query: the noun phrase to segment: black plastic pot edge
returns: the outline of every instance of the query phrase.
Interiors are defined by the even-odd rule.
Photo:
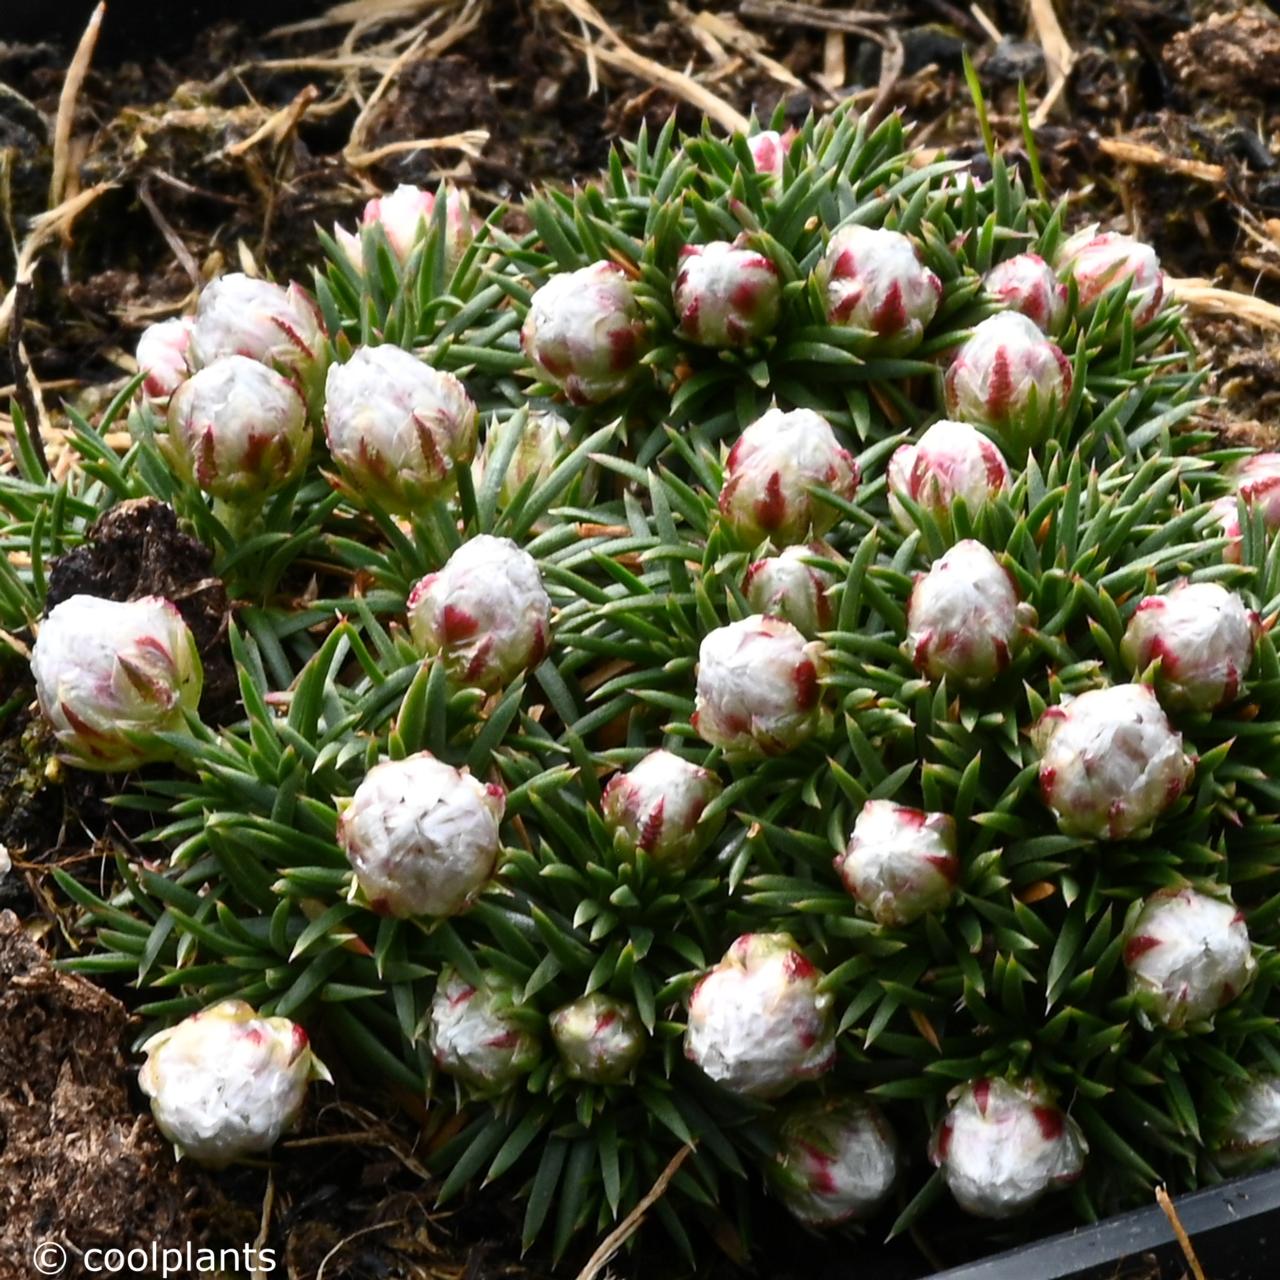
[[[1123,1214],[986,1259],[937,1273],[932,1280],[1104,1280],[1120,1275],[1118,1264],[1132,1261],[1146,1264],[1143,1275],[1153,1280],[1183,1276],[1188,1271],[1167,1216],[1157,1205]],[[1276,1248],[1266,1239],[1270,1231],[1280,1237],[1280,1168],[1237,1179],[1175,1199],[1174,1205],[1206,1274],[1217,1280],[1274,1280],[1280,1271]]]

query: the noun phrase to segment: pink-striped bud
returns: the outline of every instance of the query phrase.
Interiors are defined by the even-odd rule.
[[[1062,279],[1074,279],[1081,307],[1090,306],[1106,293],[1128,281],[1127,301],[1136,325],[1146,324],[1158,314],[1164,298],[1164,279],[1157,255],[1150,245],[1126,235],[1111,232],[1097,233],[1095,227],[1090,227],[1069,238],[1058,251],[1056,264]]]
[[[833,612],[829,592],[836,582],[835,574],[807,562],[814,559],[833,560],[838,555],[823,542],[815,542],[787,547],[778,555],[756,561],[749,567],[742,588],[755,612],[787,620],[810,639],[833,626]]]
[[[140,336],[136,350],[136,362],[140,373],[145,374],[141,389],[144,398],[155,410],[164,411],[171,396],[190,374],[189,351],[194,319],[189,316],[179,316],[151,325]]]
[[[961,868],[955,849],[956,836],[954,819],[946,815],[902,806],[887,800],[869,800],[860,812],[844,852],[833,863],[847,890],[878,924],[895,927],[909,924],[923,915],[942,912],[951,900]]]
[[[1138,606],[1122,639],[1121,654],[1135,674],[1141,674],[1154,660],[1161,662],[1155,685],[1163,705],[1172,709],[1213,710],[1237,699],[1262,628],[1257,613],[1247,608],[1239,596],[1214,583],[1181,583],[1165,595],[1145,597]]]
[[[328,1071],[311,1050],[305,1030],[284,1017],[260,1017],[246,1002],[229,998],[149,1038],[141,1048],[147,1059],[139,1071],[138,1085],[149,1098],[156,1125],[178,1152],[212,1168],[221,1168],[242,1157],[265,1153],[294,1125],[303,1108],[309,1083],[314,1079],[331,1080]]]
[[[289,284],[287,288],[237,272],[213,280],[200,294],[189,344],[189,362],[194,370],[231,355],[242,355],[288,374],[296,374],[307,387],[323,374],[328,358],[328,347],[316,302],[296,283]]]
[[[173,603],[155,595],[121,603],[88,595],[76,595],[58,603],[40,626],[30,662],[41,711],[55,733],[61,759],[80,768],[108,772],[126,771],[148,762],[170,758],[170,749],[160,741],[147,741],[147,735],[183,730],[187,713],[197,710],[204,678],[195,640]]]
[[[1266,1073],[1254,1077],[1247,1084],[1232,1087],[1232,1113],[1214,1136],[1211,1145],[1216,1163],[1225,1172],[1234,1174],[1264,1167],[1275,1163],[1280,1156],[1280,1075]]]
[[[1066,316],[1068,290],[1043,258],[1033,253],[1023,253],[1002,262],[989,271],[984,280],[984,288],[987,294],[1011,310],[1022,314],[1032,321],[1045,333],[1056,333],[1061,327]]]
[[[1280,453],[1265,452],[1250,456],[1234,468],[1231,476],[1236,491],[1215,501],[1210,508],[1212,525],[1216,526],[1217,536],[1225,536],[1231,540],[1223,555],[1228,563],[1240,563],[1242,552],[1242,533],[1239,516],[1239,499],[1243,500],[1247,511],[1261,511],[1264,527],[1269,534],[1280,528]]]
[[[782,285],[775,264],[761,253],[720,240],[702,245],[687,245],[681,250],[679,267],[673,289],[673,299],[680,333],[695,344],[716,348],[742,348],[771,332],[778,319]]]
[[[550,1031],[566,1075],[571,1079],[594,1084],[618,1084],[626,1081],[645,1053],[648,1042],[648,1035],[634,1006],[598,992],[580,998],[556,1010],[549,1018]]]
[[[549,646],[551,606],[536,561],[510,539],[481,534],[464,543],[438,572],[427,575],[416,584],[407,601],[410,632],[425,655],[439,655],[456,681],[490,690],[503,687],[524,671],[540,663]]]
[[[972,539],[955,544],[924,574],[918,576],[908,599],[906,648],[917,668],[933,680],[946,679],[951,686],[974,692],[989,686],[1006,668],[1026,629],[1034,622],[1034,611],[1020,602],[1013,578],[988,549]]]
[[[1160,890],[1147,898],[1128,935],[1123,953],[1131,992],[1137,995],[1141,1012],[1149,1019],[1173,1031],[1211,1019],[1218,1010],[1233,1001],[1248,986],[1257,970],[1244,915],[1233,903],[1186,888]]]
[[[910,239],[898,232],[855,225],[834,232],[817,275],[826,297],[827,317],[831,323],[872,333],[880,350],[902,354],[917,346],[935,313],[942,293],[941,281],[922,262]]]
[[[730,758],[783,754],[799,745],[816,731],[822,721],[821,678],[826,668],[826,648],[820,641],[808,641],[793,625],[781,619],[754,616],[709,632],[700,645],[695,712],[691,724],[704,740],[723,749]]]
[[[755,1098],[772,1098],[784,1093],[800,1082],[824,1075],[836,1061],[831,995],[818,990],[824,975],[802,954],[790,934],[744,934],[733,943],[720,962],[703,976],[690,995],[684,1054],[712,1079],[733,1093]]]
[[[1006,454],[1019,459],[1049,436],[1068,400],[1072,384],[1072,367],[1058,346],[1045,337],[1031,320],[1017,312],[1001,312],[981,322],[953,359],[944,379],[947,410],[952,417],[991,428]]]
[[[242,356],[227,356],[199,369],[176,389],[168,408],[168,432],[158,440],[175,472],[204,491],[229,503],[255,504],[295,479],[307,464],[313,436],[306,420],[306,405],[296,385],[271,368]]]
[[[632,858],[641,851],[665,871],[687,871],[704,852],[723,825],[723,816],[704,822],[703,811],[723,790],[717,775],[664,749],[650,752],[626,773],[616,773],[604,790],[601,806],[605,824],[612,834],[615,848],[626,857]]]
[[[1130,683],[1092,690],[1046,711],[1034,733],[1041,750],[1039,780],[1042,796],[1065,834],[1112,840],[1146,836],[1160,816],[1177,800],[1194,775],[1194,761],[1183,753],[1181,735],[1174,730],[1151,687]]]
[[[429,1016],[429,1044],[437,1066],[478,1098],[494,1098],[508,1091],[537,1064],[541,1054],[541,1043],[528,1012],[521,1007],[517,984],[503,974],[491,970],[483,973],[477,988],[451,967],[441,971]]]
[[[778,1127],[778,1142],[774,1161],[767,1170],[770,1187],[797,1219],[812,1226],[828,1226],[871,1216],[891,1191],[898,1173],[897,1140],[879,1108],[867,1099],[848,1095],[803,1102],[787,1109]]]
[[[781,179],[790,142],[788,138],[774,130],[765,130],[749,136],[746,140],[757,173],[771,178],[776,181]]]
[[[957,499],[963,499],[969,514],[974,516],[989,500],[1010,486],[1010,472],[1002,454],[995,444],[969,423],[941,420],[929,427],[915,444],[902,444],[891,457],[887,474],[889,507],[898,525],[909,533],[916,524],[902,500],[907,498],[939,519],[946,519]]]
[[[597,404],[623,392],[636,377],[646,343],[646,328],[632,284],[620,266],[602,261],[578,270],[556,275],[534,293],[521,330],[522,348],[541,376],[562,390],[573,404]]]
[[[1014,1082],[998,1079],[980,1079],[950,1094],[951,1108],[934,1134],[929,1156],[940,1171],[959,1207],[976,1216],[999,1219],[1014,1215],[1033,1205],[1045,1193],[1071,1183],[1080,1176],[1088,1148],[1075,1122],[1054,1103],[1046,1088],[1030,1080]]]
[[[402,759],[384,761],[368,771],[339,817],[337,839],[352,864],[360,894],[373,911],[402,918],[452,916],[466,910],[492,877],[499,849],[499,824],[505,809],[505,794],[496,784],[486,784],[422,751]]]
[[[722,516],[743,542],[754,546],[769,538],[778,547],[802,542],[812,536],[822,536],[834,526],[842,513],[810,492],[819,485],[848,500],[855,495],[860,479],[858,463],[840,444],[827,420],[809,409],[787,412],[771,409],[744,430],[729,452],[718,506]]]
[[[477,412],[462,383],[452,374],[436,370],[405,350],[388,344],[358,348],[347,362],[331,367],[326,380],[324,418],[328,446],[351,492],[393,513],[408,514],[425,502],[449,495],[456,485],[457,467],[470,464],[477,445]]]
[[[392,251],[401,264],[405,262],[419,242],[429,231],[438,195],[409,184],[400,184],[393,192],[373,198],[366,203],[361,220],[362,226],[380,225]],[[456,267],[474,238],[474,223],[467,194],[446,181],[441,188],[446,198],[445,229],[445,263],[450,272]],[[346,244],[348,255],[357,266],[363,261],[359,236],[354,236],[355,254]]]

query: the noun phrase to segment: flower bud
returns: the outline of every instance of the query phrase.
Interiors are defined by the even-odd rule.
[[[548,478],[556,466],[569,452],[573,443],[573,431],[570,423],[558,413],[548,410],[534,410],[527,413],[522,422],[514,417],[500,423],[494,420],[486,434],[483,446],[473,465],[473,477],[477,489],[482,485],[486,471],[493,465],[509,431],[518,430],[520,434],[503,475],[499,496],[499,506],[504,509],[511,504],[524,485],[532,481],[535,486]]]
[[[623,392],[636,376],[646,340],[646,328],[631,281],[619,265],[602,261],[578,270],[557,274],[534,293],[521,332],[522,348],[542,377],[561,389],[572,403],[580,405],[597,404]]]
[[[1214,583],[1181,583],[1165,595],[1144,597],[1131,619],[1121,645],[1121,655],[1137,676],[1158,658],[1160,665],[1155,684],[1162,703],[1168,708],[1209,711],[1236,700],[1261,631],[1259,616],[1245,606],[1239,596]]]
[[[903,234],[890,230],[855,225],[842,228],[832,235],[825,256],[817,271],[825,297],[829,323],[873,333],[881,351],[902,354],[917,347],[936,311],[943,289],[938,277],[922,263],[912,242]]]
[[[1249,1171],[1275,1163],[1280,1154],[1280,1076],[1272,1073],[1257,1075],[1243,1086],[1234,1086],[1232,1090],[1233,1109],[1229,1118],[1214,1137],[1212,1145],[1215,1161],[1224,1172],[1231,1174]]]
[[[950,1094],[951,1108],[933,1136],[929,1156],[941,1172],[959,1207],[972,1214],[988,1218],[1006,1218],[1028,1208],[1045,1193],[1074,1181],[1082,1173],[1087,1146],[1075,1122],[1054,1103],[1046,1089],[1030,1080],[1015,1082],[997,1079],[980,1079]]]
[[[615,848],[630,859],[639,851],[647,854],[663,871],[687,871],[712,842],[723,824],[723,815],[705,823],[702,819],[703,809],[721,793],[721,783],[715,774],[664,749],[650,752],[627,772],[613,775],[603,793],[601,806],[605,824],[612,834]]]
[[[915,444],[903,444],[892,454],[887,471],[889,507],[897,523],[907,533],[915,529],[915,522],[902,500],[908,499],[940,520],[948,517],[957,499],[963,499],[969,514],[974,516],[989,500],[1010,486],[1010,473],[1002,453],[993,442],[968,423],[940,420],[929,427]]]
[[[820,680],[826,669],[826,648],[820,641],[808,641],[791,623],[776,618],[753,616],[710,632],[701,642],[697,678],[696,708],[692,718],[693,729],[707,742],[722,749],[731,758],[782,754],[798,746],[818,728],[822,716]]]
[[[1234,904],[1187,888],[1159,890],[1146,899],[1127,939],[1124,952],[1130,992],[1137,994],[1141,1012],[1171,1031],[1211,1019],[1218,1010],[1234,1000],[1247,987],[1257,970],[1244,915]]]
[[[871,1216],[892,1189],[898,1170],[897,1140],[879,1108],[862,1097],[846,1095],[801,1103],[787,1109],[779,1125],[776,1158],[767,1171],[770,1185],[795,1218],[811,1226],[827,1226]]]
[[[217,498],[233,503],[256,503],[298,477],[308,461],[312,435],[306,420],[306,404],[296,386],[271,368],[242,356],[227,356],[201,368],[176,389],[168,407],[168,433],[159,439],[170,464],[181,477]]]
[[[500,787],[482,782],[423,751],[402,759],[381,762],[367,773],[339,818],[337,839],[354,868],[358,887],[372,910],[402,918],[453,916],[467,909],[492,876],[500,846],[499,824],[505,809],[505,795]]]
[[[908,601],[906,647],[917,669],[934,681],[945,679],[954,687],[974,692],[988,687],[1007,667],[1011,656],[1034,615],[1028,606],[1020,603],[1013,578],[984,545],[971,539],[954,544],[926,573],[918,576]]]
[[[1088,307],[1110,290],[1129,281],[1127,304],[1137,325],[1146,324],[1158,315],[1164,296],[1164,280],[1155,251],[1148,245],[1129,236],[1111,232],[1097,233],[1095,227],[1090,227],[1069,238],[1060,249],[1056,260],[1059,273],[1065,279],[1075,279],[1080,307]]]
[[[1018,312],[1001,312],[981,322],[953,359],[945,377],[946,406],[951,417],[990,427],[1007,454],[1020,458],[1048,437],[1068,400],[1072,384],[1072,367],[1056,344],[1047,339],[1030,319]]]
[[[409,184],[400,184],[392,193],[375,197],[366,203],[361,220],[362,226],[381,225],[394,256],[403,264],[430,228],[438,195]],[[445,233],[445,263],[449,271],[455,269],[474,238],[474,226],[467,194],[446,181],[441,188],[446,194]],[[353,260],[360,264],[363,252],[358,250]]]
[[[1045,333],[1055,333],[1061,328],[1066,315],[1069,291],[1044,259],[1033,253],[1024,253],[1002,262],[989,271],[984,280],[984,288],[987,294],[1011,310],[1023,314]]]
[[[356,494],[397,514],[408,514],[424,503],[450,494],[456,483],[456,468],[470,464],[477,445],[477,409],[460,381],[450,373],[438,371],[396,345],[357,348],[347,363],[331,366],[326,380],[324,418],[328,446],[348,485]]]
[[[1210,509],[1213,524],[1217,526],[1216,536],[1224,536],[1232,540],[1224,552],[1224,560],[1230,563],[1240,563],[1242,552],[1242,533],[1239,517],[1239,499],[1243,499],[1247,510],[1261,510],[1264,527],[1269,534],[1280,528],[1280,454],[1265,452],[1250,456],[1234,468],[1231,478],[1237,491],[1214,502]]]
[[[743,542],[754,546],[768,538],[779,546],[802,542],[811,536],[821,537],[840,520],[840,510],[809,492],[813,486],[822,486],[848,500],[855,494],[861,477],[857,462],[839,443],[830,425],[821,416],[807,408],[786,412],[772,408],[743,431],[729,453],[718,506],[722,516]]]
[[[835,575],[805,562],[814,558],[835,559],[837,554],[823,542],[787,546],[779,555],[756,561],[749,567],[743,583],[743,589],[751,606],[756,612],[789,621],[809,639],[833,626],[833,611],[828,592],[836,583]]]
[[[312,1052],[304,1029],[283,1017],[259,1017],[247,1003],[228,998],[149,1038],[141,1048],[147,1058],[138,1075],[139,1086],[149,1098],[157,1126],[179,1153],[211,1168],[220,1168],[241,1157],[268,1152],[299,1117],[311,1079],[330,1080],[329,1073]]]
[[[785,159],[790,146],[790,141],[777,131],[765,130],[745,138],[757,173],[776,180],[780,180],[784,170]]]
[[[648,1035],[634,1006],[597,992],[582,997],[556,1010],[550,1017],[550,1029],[564,1069],[570,1079],[596,1084],[618,1084],[625,1081],[643,1056],[648,1042]]]
[[[454,969],[446,968],[440,973],[429,1016],[429,1043],[436,1065],[479,1098],[495,1097],[509,1090],[522,1077],[534,1068],[540,1057],[540,1038],[528,1028],[528,1018],[520,1016],[518,985],[504,975],[492,970],[483,973],[480,987],[473,986]]]
[[[439,654],[457,681],[491,690],[503,687],[524,671],[540,664],[549,647],[550,603],[535,560],[509,539],[480,534],[462,545],[439,571],[423,577],[411,591],[407,603],[410,630],[417,646],[428,656]]]
[[[196,370],[230,355],[243,355],[287,374],[296,373],[308,387],[323,372],[328,358],[328,348],[319,313],[313,300],[296,282],[285,287],[234,272],[212,281],[200,294],[190,340],[189,354],[191,367]]]
[[[681,335],[698,345],[715,348],[742,348],[771,332],[777,322],[782,288],[777,267],[770,259],[753,250],[720,240],[703,245],[688,245],[683,248],[672,295]]]
[[[906,926],[923,915],[943,912],[951,899],[961,868],[955,849],[956,839],[954,819],[942,813],[930,813],[884,800],[868,800],[860,812],[844,852],[835,859],[835,867],[848,891],[879,925]]]
[[[41,711],[54,731],[61,758],[77,767],[106,772],[126,771],[147,762],[169,758],[170,751],[163,743],[131,740],[133,735],[180,731],[185,725],[185,713],[197,709],[202,687],[202,669],[194,638],[173,603],[154,595],[122,603],[87,595],[75,595],[58,604],[41,624],[30,661]]]
[[[802,1081],[818,1078],[833,1066],[836,1058],[831,996],[817,990],[824,975],[808,961],[789,934],[744,934],[734,942],[720,962],[702,977],[690,995],[684,1053],[713,1080],[735,1094],[756,1098],[777,1097]]]
[[[1042,749],[1039,779],[1043,799],[1056,816],[1060,830],[1066,834],[1113,840],[1146,836],[1162,813],[1178,799],[1194,773],[1194,761],[1183,753],[1181,735],[1173,730],[1151,687],[1130,683],[1092,690],[1046,711],[1035,733]]]
[[[171,396],[189,375],[189,350],[194,321],[191,316],[179,316],[149,326],[140,336],[136,351],[136,360],[139,372],[145,374],[141,390],[146,401],[155,409],[163,412]]]

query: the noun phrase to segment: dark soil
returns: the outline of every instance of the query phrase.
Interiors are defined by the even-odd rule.
[[[394,153],[356,167],[343,157],[361,111],[343,76],[367,98],[401,46],[367,57],[396,27],[374,27],[349,46],[362,71],[332,63],[349,20],[273,36],[270,25],[324,13],[315,0],[203,1],[160,9],[146,0],[113,0],[94,62],[77,103],[71,191],[112,183],[76,221],[69,240],[42,256],[22,335],[52,413],[66,397],[90,414],[125,377],[138,331],[158,317],[180,311],[204,279],[249,257],[278,276],[307,278],[317,254],[310,227],[352,220],[366,195],[400,181],[433,182],[445,171],[469,185],[481,211],[544,182],[577,182],[600,169],[612,140],[676,114],[687,128],[700,122],[665,89],[600,64],[593,94],[579,24],[560,3],[441,0],[422,55],[404,62],[362,122],[359,148],[487,130],[473,156],[449,147]],[[482,1194],[450,1214],[434,1213],[414,1101],[353,1108],[354,1088],[318,1092],[319,1109],[273,1165],[211,1176],[171,1162],[128,1079],[126,1008],[103,990],[53,973],[12,917],[0,915],[0,1280],[28,1273],[24,1255],[35,1239],[57,1231],[80,1246],[119,1243],[123,1223],[140,1237],[245,1244],[264,1234],[296,1277],[433,1277],[461,1280],[533,1275],[517,1258],[518,1205]],[[1056,6],[1077,59],[1067,91],[1036,136],[1050,187],[1072,196],[1074,221],[1100,220],[1153,241],[1171,277],[1196,277],[1280,304],[1280,18],[1266,5],[1181,0],[1078,0]],[[886,105],[917,121],[922,142],[974,156],[979,132],[962,76],[961,49],[973,51],[998,135],[1018,159],[1017,82],[1025,81],[1033,106],[1048,87],[1044,53],[1019,0],[983,0],[982,9],[1004,38],[996,41],[963,0],[889,0],[903,68],[885,84]],[[0,840],[14,855],[15,871],[0,879],[0,907],[15,907],[51,953],[69,946],[46,866],[55,861],[96,882],[115,837],[96,779],[46,774],[41,724],[23,711],[6,721],[0,747]],[[48,203],[58,94],[91,0],[0,0],[0,297],[14,273],[11,247]],[[234,706],[235,689],[225,644],[227,601],[204,548],[181,532],[164,506],[132,504],[102,521],[89,545],[53,568],[50,603],[82,589],[121,599],[158,591],[177,599],[203,650],[210,708]],[[785,1280],[864,1274],[899,1280],[973,1255],[960,1222],[883,1249],[884,1222],[863,1237],[821,1244],[763,1201],[753,1216],[759,1273]],[[1217,367],[1215,425],[1227,439],[1274,443],[1280,380],[1278,333],[1241,314],[1191,314],[1191,332]],[[717,12],[741,22],[805,87],[780,83],[757,61],[730,53],[707,84],[740,111],[769,114],[781,100],[792,120],[835,100],[819,79],[831,65],[824,30],[759,17],[769,5],[728,0]],[[599,0],[600,11],[637,53],[703,76],[716,56],[680,6],[649,0]],[[881,46],[852,35],[843,40],[843,95],[869,104],[882,83]],[[744,1276],[739,1241],[723,1227],[708,1229],[723,1247],[716,1276]],[[658,1255],[614,1262],[617,1274],[678,1274],[657,1240]],[[1148,148],[1145,162],[1115,157],[1114,138]],[[0,350],[0,406],[14,380],[7,348]],[[297,116],[254,140],[270,119],[293,103]],[[24,688],[0,670],[0,703]]]

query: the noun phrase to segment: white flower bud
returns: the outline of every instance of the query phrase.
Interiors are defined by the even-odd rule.
[[[937,276],[922,263],[910,239],[895,231],[855,225],[842,228],[832,235],[824,258],[818,269],[818,278],[825,295],[829,323],[872,333],[880,350],[902,354],[918,346],[936,311],[943,289]]]
[[[505,795],[500,787],[482,782],[424,752],[380,763],[367,773],[339,818],[337,837],[353,867],[361,894],[373,911],[404,918],[418,916],[441,917],[455,915],[467,909],[492,876],[499,849],[499,824],[505,809]]]
[[[1121,655],[1138,676],[1157,658],[1160,663],[1156,685],[1162,703],[1171,709],[1213,710],[1237,699],[1262,628],[1257,613],[1247,608],[1239,596],[1214,583],[1181,583],[1165,595],[1144,597],[1127,627],[1121,646]]]
[[[1075,279],[1080,306],[1088,307],[1110,290],[1129,281],[1127,304],[1137,325],[1147,324],[1158,314],[1164,298],[1164,279],[1156,253],[1151,246],[1129,236],[1112,232],[1096,233],[1096,227],[1089,227],[1071,237],[1060,247],[1055,264],[1063,279]]]
[[[695,344],[716,348],[734,348],[746,346],[771,332],[777,322],[781,296],[781,284],[776,264],[759,252],[721,240],[703,245],[687,245],[681,250],[679,267],[672,292],[680,333]]]
[[[358,348],[346,363],[330,367],[325,388],[325,428],[329,449],[353,492],[397,514],[407,514],[427,501],[449,495],[456,484],[457,468],[471,463],[477,444],[477,412],[462,383],[450,373],[436,370],[402,348],[390,344]]]
[[[400,184],[392,193],[375,197],[366,203],[361,220],[362,226],[381,225],[395,258],[404,264],[418,243],[429,231],[438,195],[409,184]],[[456,267],[474,238],[474,225],[467,194],[446,181],[441,188],[446,194],[445,231],[445,263],[450,272]],[[359,265],[362,259],[359,237],[353,237],[357,249],[352,261]]]
[[[908,601],[906,647],[918,669],[933,680],[946,679],[951,686],[975,692],[990,685],[1009,664],[1010,658],[1035,614],[1020,602],[1013,578],[984,545],[971,539],[954,544],[926,573],[918,576]]]
[[[784,1113],[779,1126],[776,1157],[767,1171],[770,1185],[795,1218],[813,1226],[828,1226],[869,1217],[890,1193],[898,1173],[897,1141],[880,1109],[867,1099],[849,1095],[797,1104]]]
[[[1212,523],[1218,527],[1215,536],[1224,536],[1232,540],[1224,552],[1224,561],[1240,564],[1242,552],[1242,533],[1239,517],[1239,499],[1243,499],[1247,511],[1260,510],[1266,532],[1272,533],[1280,528],[1280,453],[1265,452],[1250,456],[1234,468],[1231,477],[1236,492],[1214,502],[1210,509]]]
[[[540,1040],[528,1026],[528,1019],[519,1016],[520,1005],[516,983],[495,971],[484,972],[480,987],[474,987],[456,971],[449,967],[440,973],[429,1016],[429,1044],[437,1066],[468,1089],[476,1098],[495,1097],[505,1092],[536,1065],[540,1056]]]
[[[551,1033],[565,1071],[570,1079],[597,1084],[619,1084],[627,1079],[644,1054],[649,1038],[634,1006],[597,992],[582,997],[556,1010],[549,1019]]]
[[[306,418],[306,403],[296,386],[271,368],[242,356],[227,356],[201,368],[177,388],[168,407],[168,433],[158,439],[177,474],[213,496],[232,503],[256,503],[298,477],[308,461],[312,436]]]
[[[844,852],[835,859],[835,867],[848,891],[879,925],[898,926],[909,924],[922,916],[943,911],[951,900],[961,868],[956,852],[955,821],[949,816],[902,806],[887,800],[869,800],[860,812]]]
[[[783,173],[786,155],[790,147],[790,141],[776,130],[764,130],[750,136],[746,140],[757,173],[779,181]]]
[[[710,632],[701,642],[697,678],[696,710],[691,721],[695,730],[706,742],[722,748],[730,758],[787,753],[810,736],[821,724],[821,678],[826,668],[826,648],[820,641],[808,641],[790,622],[770,617],[753,616]]]
[[[704,808],[721,793],[722,786],[715,774],[664,749],[650,752],[626,773],[618,772],[610,780],[603,793],[601,807],[605,824],[612,834],[616,850],[630,858],[642,851],[664,870],[687,871],[712,842],[723,823],[723,816],[707,822],[701,821]]]
[[[1036,731],[1042,750],[1039,778],[1042,795],[1065,834],[1112,840],[1145,836],[1163,812],[1178,799],[1194,773],[1194,762],[1183,753],[1181,735],[1173,730],[1151,687],[1129,683],[1090,691],[1046,711]]]
[[[306,386],[322,373],[328,358],[328,348],[319,313],[313,300],[297,283],[285,287],[234,272],[212,281],[200,294],[190,340],[189,359],[194,370],[231,355],[242,355],[286,373],[298,373]]]
[[[1244,916],[1235,905],[1188,888],[1161,890],[1147,897],[1125,943],[1124,961],[1129,977],[1129,990],[1137,995],[1142,1014],[1173,1031],[1211,1019],[1218,1010],[1234,1000],[1249,985],[1257,969]]]
[[[771,409],[744,430],[729,452],[718,506],[722,516],[744,542],[754,546],[768,538],[779,546],[802,542],[811,536],[822,537],[840,520],[840,510],[810,493],[811,487],[822,486],[846,499],[853,499],[861,477],[857,461],[842,447],[826,420],[807,408],[787,412]]]
[[[744,934],[733,943],[721,961],[700,979],[689,999],[685,1054],[712,1079],[733,1093],[756,1098],[777,1097],[802,1081],[818,1078],[833,1066],[836,1058],[831,996],[817,989],[824,975],[805,957],[789,934]]]
[[[136,350],[136,360],[139,372],[145,375],[141,390],[144,397],[151,406],[160,411],[167,405],[170,397],[189,375],[189,350],[194,321],[191,316],[179,316],[151,325],[140,336]]]
[[[169,758],[170,752],[163,744],[144,741],[146,734],[177,731],[185,727],[185,713],[197,709],[202,687],[202,669],[194,638],[173,603],[155,595],[122,603],[87,595],[75,595],[59,603],[41,624],[30,662],[41,710],[55,733],[62,759],[81,768],[111,772],[128,770],[150,761]],[[144,740],[130,741],[134,734],[144,735]]]
[[[621,267],[603,260],[579,270],[557,274],[534,293],[521,332],[522,348],[541,376],[563,390],[572,404],[597,404],[624,391],[635,378],[646,341],[646,327],[630,280]]]
[[[943,520],[959,498],[964,500],[969,515],[975,515],[992,498],[1010,487],[1010,471],[998,447],[971,424],[943,419],[930,426],[915,444],[902,444],[891,457],[887,474],[889,507],[897,523],[907,533],[915,529],[915,522],[901,499],[906,498]]]
[[[149,1038],[141,1048],[147,1058],[137,1077],[142,1091],[149,1096],[156,1125],[179,1153],[215,1169],[245,1156],[266,1153],[296,1121],[304,1104],[309,1081],[331,1077],[312,1052],[304,1029],[283,1017],[260,1017],[243,1000],[222,1001]]]
[[[1216,1162],[1223,1171],[1229,1173],[1245,1172],[1275,1163],[1280,1154],[1280,1075],[1267,1073],[1255,1077],[1246,1084],[1234,1087],[1232,1100],[1234,1108],[1230,1117],[1214,1137],[1213,1148]]]
[[[949,1095],[953,1105],[931,1140],[930,1157],[941,1172],[958,1205],[968,1213],[987,1218],[1006,1218],[1027,1209],[1045,1193],[1074,1181],[1081,1173],[1088,1148],[1076,1124],[1054,1103],[1045,1088],[1029,1080],[1015,1083],[996,1078],[978,1080]]]
[[[535,560],[509,539],[480,534],[462,545],[440,571],[427,575],[416,584],[407,601],[410,629],[415,642],[426,655],[440,655],[457,681],[487,689],[500,688],[543,660],[549,646],[551,606]]]
[[[1045,333],[1056,333],[1061,327],[1066,315],[1068,290],[1044,259],[1033,253],[1022,253],[999,264],[987,273],[983,283],[986,293],[1013,311],[1019,312],[1031,320]]]
[[[995,433],[1006,454],[1020,459],[1047,438],[1070,397],[1073,369],[1058,346],[1045,337],[1032,321],[1018,312],[1001,312],[981,322],[953,359],[945,377],[946,406],[952,417],[988,427]]]
[[[573,442],[571,424],[557,412],[546,410],[532,410],[525,416],[522,427],[513,419],[491,425],[486,435],[483,446],[473,466],[473,476],[477,490],[483,482],[485,472],[491,466],[507,432],[519,428],[520,436],[503,475],[499,496],[499,506],[504,508],[510,505],[525,484],[533,480],[535,486],[545,480],[569,452]]]
[[[759,560],[750,565],[743,583],[743,589],[752,608],[757,612],[789,621],[809,639],[832,628],[833,621],[832,605],[828,594],[836,581],[834,574],[805,562],[815,558],[830,560],[836,558],[836,553],[823,542],[788,546],[778,555]]]

